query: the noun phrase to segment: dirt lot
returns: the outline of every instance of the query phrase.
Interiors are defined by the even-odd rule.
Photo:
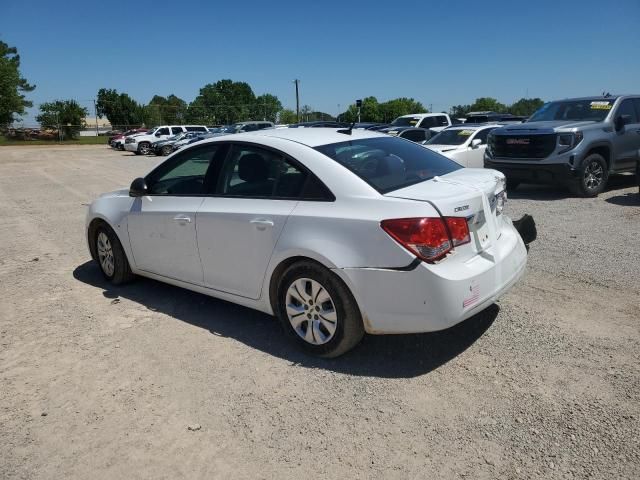
[[[539,228],[539,240],[532,245],[526,277],[498,305],[452,329],[434,334],[367,338],[354,352],[333,361],[310,359],[289,346],[271,317],[228,303],[145,279],[120,288],[110,288],[88,256],[83,232],[86,204],[101,192],[128,185],[132,179],[148,170],[156,161],[98,147],[2,147],[0,155],[0,478],[476,478],[638,478],[640,465],[640,202],[630,176],[615,179],[613,188],[596,199],[567,198],[559,189],[524,186],[512,195],[508,208],[512,216],[533,213]]]

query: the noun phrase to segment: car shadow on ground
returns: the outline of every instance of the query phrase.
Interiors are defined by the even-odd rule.
[[[100,289],[106,298],[113,299],[120,297],[136,302],[151,310],[167,314],[176,319],[202,328],[215,335],[232,338],[250,347],[281,358],[303,367],[323,369],[351,375],[396,378],[409,378],[429,373],[459,355],[480,338],[496,319],[500,308],[495,304],[484,311],[460,324],[444,331],[425,334],[376,336],[368,334],[357,348],[336,359],[322,359],[309,356],[300,351],[285,336],[279,323],[272,316],[228,302],[152,280],[139,277],[132,283],[121,286],[113,286],[105,280],[95,262],[89,261],[77,267],[73,273],[74,279]]]
[[[522,183],[517,189],[508,191],[508,197],[512,199],[517,199],[545,201],[550,201],[576,197],[576,195],[572,194],[567,187],[558,185],[526,184]],[[619,174],[610,176],[604,192],[614,191],[629,188],[637,185],[637,181],[635,175],[626,175]]]

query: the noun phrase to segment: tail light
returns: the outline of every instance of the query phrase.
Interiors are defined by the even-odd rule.
[[[383,220],[380,225],[387,233],[405,248],[423,260],[431,262],[441,259],[456,246],[462,245],[470,242],[470,235],[466,218],[460,217],[444,217],[442,218],[410,218]]]

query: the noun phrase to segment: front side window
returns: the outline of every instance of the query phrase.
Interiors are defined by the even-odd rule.
[[[200,195],[204,194],[205,177],[218,148],[217,144],[190,150],[162,164],[146,178],[150,195]]]
[[[315,147],[320,152],[344,166],[381,193],[385,193],[428,180],[436,176],[445,175],[463,167],[445,157],[417,144],[393,137],[382,137],[349,141]]]
[[[253,198],[298,198],[301,194],[307,175],[303,170],[294,165],[277,152],[249,145],[234,145],[222,169],[219,179],[216,193],[226,196],[235,196]]]
[[[638,123],[638,121],[634,105],[632,99],[624,99],[620,105],[617,111],[616,116],[628,115],[630,119],[629,123],[633,124]]]
[[[169,135],[170,133],[168,126],[163,128],[159,128],[155,133],[156,136]]]
[[[406,126],[413,127],[417,125],[420,121],[420,117],[398,117],[390,124],[393,126]]]
[[[425,117],[421,123],[420,126],[422,128],[429,128],[437,126],[437,121],[435,117]]]

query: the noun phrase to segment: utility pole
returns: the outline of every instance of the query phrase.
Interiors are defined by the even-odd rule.
[[[296,79],[294,81],[295,85],[296,97],[296,114],[297,122],[300,122],[300,118],[299,99],[299,81],[300,80]]]
[[[432,105],[434,104],[430,103],[429,106],[429,112],[432,113],[433,113],[433,109]]]
[[[97,106],[96,99],[93,99],[94,106],[95,124],[96,132],[96,136],[98,136],[98,123]]]
[[[340,116],[341,112],[340,108],[340,104],[338,103],[337,105],[338,109],[337,118],[336,116],[336,121],[340,121]]]

